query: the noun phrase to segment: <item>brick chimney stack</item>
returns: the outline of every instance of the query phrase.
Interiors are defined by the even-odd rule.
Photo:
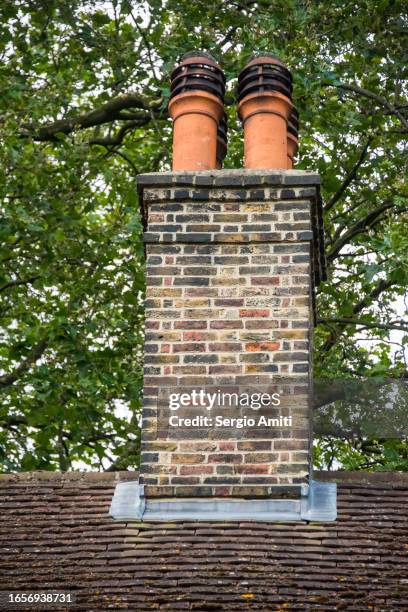
[[[162,173],[139,176],[139,184],[149,220],[145,238],[147,257],[146,334],[143,440],[141,472],[147,496],[261,496],[300,495],[300,484],[308,482],[310,455],[310,410],[309,401],[314,291],[323,274],[321,218],[318,176],[310,171],[279,171],[225,170],[201,173]],[[193,430],[179,439],[158,439],[158,396],[161,388],[177,390],[246,385],[255,390],[262,386],[274,388],[281,381],[289,396],[283,398],[284,415],[291,411],[294,423],[290,431],[260,431],[255,439],[208,439],[196,438]]]
[[[145,366],[140,477],[130,493],[129,483],[118,489],[112,505],[114,517],[136,516],[158,520],[236,517],[261,520],[334,519],[333,486],[311,481],[311,355],[315,308],[315,287],[325,275],[322,216],[318,174],[308,171],[289,170],[297,144],[297,115],[293,110],[290,72],[276,58],[264,57],[251,61],[240,76],[239,112],[244,124],[245,170],[216,170],[217,133],[223,113],[224,80],[216,63],[198,53],[185,59],[173,73],[172,96],[169,107],[174,123],[173,171],[138,176],[139,193],[146,215],[146,305]],[[279,421],[280,426],[267,427],[219,428],[207,422],[198,427],[170,427],[170,416],[195,415],[191,391],[241,390],[280,393],[280,404],[269,413]],[[190,392],[190,402],[176,413],[169,410],[169,396]],[[253,411],[238,407],[232,415],[254,417]],[[281,420],[290,418],[290,426],[284,427]]]

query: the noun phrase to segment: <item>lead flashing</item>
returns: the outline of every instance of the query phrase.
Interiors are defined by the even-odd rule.
[[[308,521],[319,522],[332,522],[336,520],[337,514],[336,504],[337,494],[337,488],[336,483],[327,483],[311,480],[310,485],[302,488],[302,496],[297,500],[277,499],[258,499],[254,500],[242,499],[207,498],[199,499],[195,498],[185,499],[146,499],[144,495],[144,486],[137,481],[131,481],[118,483],[115,490],[110,509],[110,515],[116,520],[171,521],[218,521],[235,520],[277,522]]]

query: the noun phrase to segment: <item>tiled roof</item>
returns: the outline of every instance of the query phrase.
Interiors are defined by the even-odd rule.
[[[33,590],[56,589],[76,592],[78,604],[72,610],[231,610],[296,611],[343,610],[408,611],[408,474],[320,473],[319,479],[338,481],[338,520],[333,523],[253,523],[249,522],[144,524],[116,522],[107,514],[116,482],[137,477],[134,473],[77,474],[35,473],[0,476],[0,562],[1,590],[14,589]]]

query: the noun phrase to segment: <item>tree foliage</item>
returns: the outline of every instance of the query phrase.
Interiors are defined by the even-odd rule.
[[[167,113],[170,70],[185,52],[196,48],[212,52],[227,75],[230,140],[226,167],[242,166],[242,132],[237,120],[234,94],[237,74],[254,52],[273,51],[294,71],[294,95],[301,119],[301,145],[298,167],[318,170],[322,177],[329,275],[318,295],[319,324],[315,333],[315,369],[317,376],[408,376],[403,346],[408,326],[405,301],[408,273],[406,146],[408,131],[408,106],[406,96],[408,15],[403,0],[340,0],[208,1],[52,0],[5,0],[0,9],[1,146],[0,181],[1,198],[0,303],[3,333],[0,342],[1,393],[0,422],[1,459],[4,470],[67,469],[83,464],[99,469],[137,466],[143,331],[143,253],[135,177],[138,173],[170,168],[171,126]],[[336,453],[344,466],[365,467],[371,450],[360,442],[322,440],[317,451],[317,464],[331,464]],[[376,441],[373,465],[407,467],[406,444]]]

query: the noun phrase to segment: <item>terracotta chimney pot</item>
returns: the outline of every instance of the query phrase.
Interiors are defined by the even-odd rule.
[[[291,100],[282,93],[270,91],[250,94],[240,101],[237,109],[244,126],[244,164],[246,168],[259,169],[286,169],[288,164],[287,123],[292,106]]]
[[[291,170],[294,166],[294,159],[297,153],[298,149],[298,138],[297,138],[292,134],[288,131],[287,136],[287,159],[288,163],[287,168]]]
[[[292,107],[288,122],[287,135],[288,159],[288,169],[292,169],[294,165],[294,159],[297,153],[298,149],[298,145],[299,139],[298,140],[299,126],[299,114],[296,108]]]
[[[244,131],[244,164],[246,168],[255,169],[286,169],[288,165],[287,123],[293,107],[292,102],[292,77],[290,72],[282,62],[274,56],[269,54],[263,54],[250,60],[240,73],[238,79],[238,113],[243,123]]]
[[[195,171],[215,169],[216,165],[217,135],[218,125],[223,113],[223,104],[219,98],[207,92],[199,90],[192,90],[179,94],[169,102],[169,113],[173,120],[173,171],[182,171],[186,170]]]

